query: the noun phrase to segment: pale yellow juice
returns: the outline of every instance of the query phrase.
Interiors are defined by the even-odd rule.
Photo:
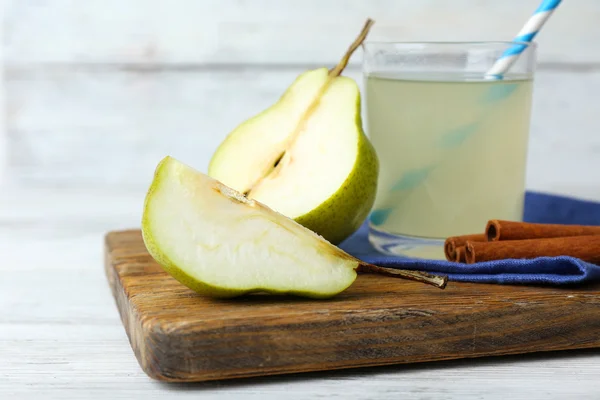
[[[530,79],[507,76],[502,80],[487,80],[480,76],[406,74],[397,75],[367,75],[365,84],[366,88],[367,131],[380,159],[380,178],[376,201],[370,220],[371,227],[382,232],[406,236],[443,239],[449,236],[482,232],[488,219],[522,220],[523,209],[532,83]],[[434,258],[441,258],[441,248]]]

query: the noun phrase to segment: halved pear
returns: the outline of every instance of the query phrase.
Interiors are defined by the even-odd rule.
[[[145,201],[142,222],[143,240],[150,254],[167,272],[180,282],[198,293],[221,298],[233,297],[253,292],[284,293],[314,298],[326,298],[336,295],[351,285],[360,271],[375,272],[418,280],[443,287],[445,281],[436,280],[415,271],[388,270],[364,263],[344,252],[310,230],[255,200],[249,199],[242,194],[170,157],[166,157],[159,163]]]
[[[335,69],[318,68],[301,74],[274,105],[241,124],[231,132],[216,150],[209,164],[208,175],[253,199],[263,203],[323,236],[332,243],[338,244],[359,228],[371,209],[376,195],[379,164],[375,150],[362,130],[360,92],[355,80],[340,76],[351,54],[365,37],[373,21],[369,20],[359,36]]]

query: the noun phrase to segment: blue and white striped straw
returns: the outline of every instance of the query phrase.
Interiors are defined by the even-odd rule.
[[[550,17],[562,0],[543,0],[531,18],[526,23],[519,33],[513,40],[513,42],[519,42],[507,49],[486,74],[497,78],[504,74],[514,63],[522,52],[528,47],[522,42],[530,43],[541,29],[544,24]]]

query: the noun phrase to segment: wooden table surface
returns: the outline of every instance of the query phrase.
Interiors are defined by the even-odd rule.
[[[0,14],[6,22],[0,55],[5,87],[0,95],[0,169],[10,170],[10,179],[49,188],[36,190],[0,186],[0,399],[135,399],[217,398],[222,399],[464,399],[600,399],[600,351],[588,351],[472,360],[193,385],[167,385],[150,380],[139,368],[128,342],[103,271],[103,235],[108,230],[138,227],[143,193],[138,190],[101,189],[96,185],[143,186],[159,159],[169,153],[204,169],[214,148],[235,125],[271,104],[298,74],[309,68],[333,65],[368,15],[377,21],[370,37],[404,40],[510,40],[540,1],[431,1],[397,0],[352,1],[326,0],[211,0],[140,0],[34,1],[8,0],[0,3]],[[527,183],[535,189],[580,195],[600,201],[600,141],[597,110],[600,74],[600,32],[598,0],[565,1],[536,39],[539,43]],[[362,85],[359,56],[346,71]],[[77,183],[79,189],[64,188]]]
[[[325,398],[356,399],[528,399],[600,399],[600,351],[582,351],[480,359],[388,367],[189,385],[159,383],[148,378],[141,370],[131,350],[103,271],[102,238],[106,230],[135,227],[138,223],[138,209],[143,194],[136,192],[105,192],[98,190],[28,190],[3,187],[0,193],[0,321],[0,398],[118,399],[153,398],[285,399]]]

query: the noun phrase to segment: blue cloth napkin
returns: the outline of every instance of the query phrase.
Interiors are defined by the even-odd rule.
[[[368,226],[366,222],[360,229],[340,245],[343,250],[366,262],[384,267],[424,271],[447,276],[450,281],[508,284],[525,284],[556,285],[579,284],[600,281],[600,266],[588,263],[573,257],[542,257],[528,260],[510,259],[469,264],[458,263],[438,260],[428,260],[397,256],[389,256],[377,252],[368,241]],[[566,224],[600,225],[600,204],[566,197],[533,192],[527,192],[525,200],[524,220],[528,222]]]

